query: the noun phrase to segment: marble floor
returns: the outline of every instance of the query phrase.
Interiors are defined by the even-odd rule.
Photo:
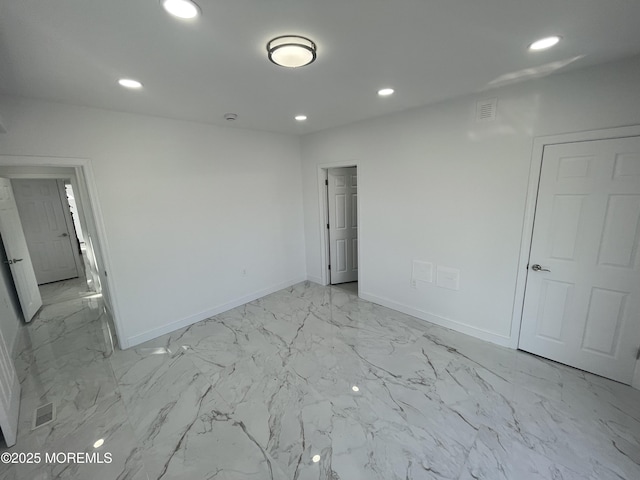
[[[549,479],[640,480],[640,391],[524,353],[496,346],[416,319],[362,300],[342,289],[302,283],[126,351],[111,352],[106,342],[106,316],[98,298],[78,298],[46,306],[37,320],[24,329],[24,341],[17,363],[23,391],[18,443],[11,451],[34,452],[109,452],[113,462],[106,464],[0,465],[0,479],[163,479],[268,480]],[[57,421],[32,431],[30,425],[33,408],[46,401],[56,402]],[[93,449],[100,438],[105,444]]]
[[[89,291],[85,277],[82,276],[71,279],[40,285],[39,289],[43,301],[43,305],[48,305],[78,298],[96,293]]]
[[[353,294],[356,295],[358,294],[358,283],[357,281],[355,282],[350,282],[333,285],[333,287],[341,289]]]

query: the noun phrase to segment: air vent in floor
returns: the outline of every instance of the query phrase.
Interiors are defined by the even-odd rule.
[[[53,403],[47,403],[47,404],[40,406],[35,410],[34,414],[33,425],[33,429],[35,429],[50,423],[55,419],[55,413],[56,415],[55,407]]]

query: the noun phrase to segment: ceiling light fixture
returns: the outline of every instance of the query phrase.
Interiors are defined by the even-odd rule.
[[[298,121],[303,121],[307,120],[307,116],[305,115],[298,115],[293,118]]]
[[[118,80],[119,85],[126,88],[133,89],[138,89],[142,88],[142,83],[136,80],[132,79],[123,78]]]
[[[552,47],[556,45],[560,41],[561,37],[557,36],[549,36],[551,37],[546,37],[536,41],[529,45],[528,49],[531,51],[538,51],[547,49]]]
[[[394,89],[390,88],[383,88],[378,91],[378,95],[381,96],[388,96],[393,94],[394,93]]]
[[[309,39],[305,37],[294,35],[286,35],[273,38],[267,43],[268,59],[272,62],[280,66],[291,68],[295,68],[308,65],[315,61],[317,48],[315,43]]]
[[[199,7],[194,3],[188,0],[161,0],[161,3],[164,9],[170,14],[176,17],[183,19],[192,19],[198,16],[200,13]]]

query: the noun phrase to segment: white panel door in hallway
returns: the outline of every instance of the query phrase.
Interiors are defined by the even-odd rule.
[[[531,248],[519,348],[550,359],[629,384],[632,380],[640,342],[640,137],[580,142],[546,146],[544,150]]]
[[[77,242],[71,222],[68,203],[66,199],[63,182],[53,179],[31,179],[27,180],[11,180],[22,224],[34,267],[38,285],[78,277],[80,273],[80,261]]]
[[[0,231],[21,307],[26,322],[30,321],[42,305],[42,299],[38,287],[31,260],[13,194],[10,181],[0,177]]]
[[[11,353],[5,341],[2,331],[0,331],[0,427],[6,443],[8,447],[13,446],[16,442],[18,424],[21,386],[11,357]]]
[[[329,216],[330,284],[358,281],[358,241],[357,208],[357,167],[347,167],[345,168],[332,168],[328,170],[328,194]]]

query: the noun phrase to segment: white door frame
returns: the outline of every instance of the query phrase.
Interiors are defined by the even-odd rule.
[[[526,288],[526,284],[531,247],[535,214],[544,148],[548,145],[628,137],[640,136],[640,125],[634,125],[600,130],[577,132],[534,138],[533,145],[524,219],[523,224],[514,303],[510,336],[510,347],[516,349],[518,348]],[[636,373],[632,385],[636,388],[640,388],[640,360],[636,366]]]
[[[330,168],[351,167],[356,167],[358,170],[358,191],[357,214],[358,236],[358,280],[359,284],[363,278],[361,256],[361,234],[362,228],[361,221],[362,189],[362,175],[361,168],[356,161],[350,160],[336,162],[317,165],[317,172],[319,207],[320,229],[320,255],[321,263],[320,267],[321,275],[321,285],[329,285],[330,281],[329,260],[329,237],[326,225],[329,221],[328,216],[328,201],[326,181],[328,177],[328,171]]]
[[[113,319],[120,348],[124,349],[128,347],[126,342],[117,299],[115,298],[112,277],[108,276],[107,272],[112,272],[110,256],[106,237],[103,217],[98,199],[98,193],[93,170],[91,160],[83,158],[74,158],[35,156],[0,155],[0,167],[51,167],[74,168],[75,176],[81,190],[84,185],[89,196],[83,203],[84,211],[93,217],[96,231],[96,253],[101,262],[101,270],[99,274],[101,284],[107,287],[107,294],[103,299]],[[38,178],[63,178],[56,174],[45,173],[38,174]],[[12,178],[25,178],[25,175],[11,175]],[[75,195],[81,195],[79,190]]]

